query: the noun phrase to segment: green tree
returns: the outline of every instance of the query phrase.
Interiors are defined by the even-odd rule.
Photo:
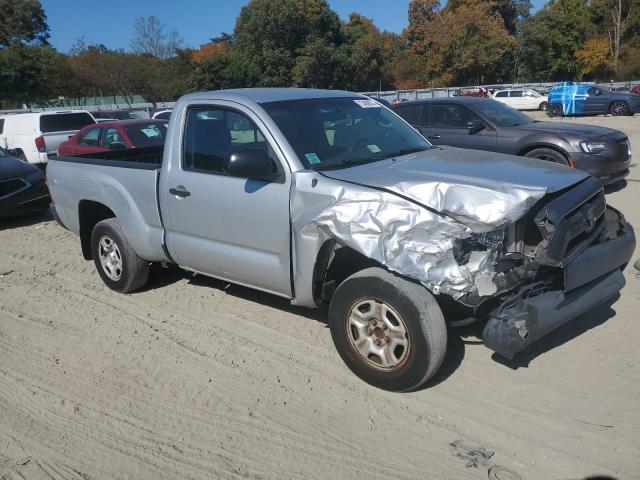
[[[463,84],[500,81],[501,66],[514,46],[515,40],[507,31],[504,21],[499,13],[495,11],[493,3],[480,0],[470,0],[440,9],[438,2],[426,0],[414,0],[410,5],[410,20],[408,29],[404,33],[414,53],[425,58],[425,68],[429,80],[440,85]]]
[[[46,98],[49,94],[49,78],[48,73],[53,67],[55,56],[55,51],[48,47],[39,47],[18,44],[5,47],[0,49],[0,99],[18,108],[22,104],[29,104]]]
[[[486,4],[488,8],[487,10],[490,15],[497,14],[501,16],[508,32],[514,36],[517,32],[520,23],[529,16],[532,5],[530,0],[484,0],[481,2]],[[447,0],[446,8],[454,10],[463,4],[469,2],[469,0]]]
[[[582,48],[587,37],[587,32],[590,26],[588,6],[586,0],[552,0],[539,11],[524,22],[522,36],[522,54],[526,72],[525,76],[528,80],[545,81],[573,80],[579,78],[581,70],[574,54]]]
[[[280,0],[276,2],[269,0],[252,0],[247,6],[243,7],[236,23],[234,34],[238,55],[256,75],[254,79],[260,86],[287,86],[293,83],[293,71],[299,56],[303,55],[308,58],[301,60],[308,65],[313,65],[315,60],[309,58],[309,44],[319,45],[323,47],[340,44],[340,18],[329,6],[326,0]],[[305,80],[323,84],[323,79],[311,78],[305,74]],[[323,51],[318,58],[322,58],[327,53]],[[298,77],[301,70],[306,70],[302,67],[298,67]]]
[[[39,0],[0,0],[0,48],[8,46],[23,45],[28,45],[44,46],[48,45],[49,32],[49,28],[46,21],[46,15]]]

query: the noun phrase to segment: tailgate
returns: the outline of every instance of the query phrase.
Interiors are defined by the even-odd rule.
[[[45,143],[45,148],[46,152],[49,156],[53,155],[57,155],[58,148],[62,143],[66,141],[78,131],[76,130],[74,131],[55,132],[45,133],[42,135],[44,139]]]

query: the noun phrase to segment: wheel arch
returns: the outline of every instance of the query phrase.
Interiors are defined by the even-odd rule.
[[[524,147],[520,149],[517,155],[520,156],[524,156],[528,153],[534,150],[542,148],[553,150],[559,153],[565,157],[568,162],[572,163],[571,158],[567,151],[562,147],[557,145],[544,142],[534,142],[536,143],[531,143]]]
[[[318,305],[328,303],[336,289],[345,279],[357,272],[372,267],[377,267],[388,270],[385,266],[351,248],[338,244],[334,239],[325,241],[319,250],[317,255],[313,273],[313,297]]]
[[[81,200],[78,206],[79,232],[83,257],[87,260],[91,260],[93,257],[91,249],[91,235],[96,224],[103,220],[110,218],[117,218],[114,212],[108,207],[102,203],[90,200]]]

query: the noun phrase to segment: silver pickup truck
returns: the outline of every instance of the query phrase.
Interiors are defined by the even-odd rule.
[[[81,157],[61,157],[51,160],[47,173],[57,221],[79,236],[84,258],[94,260],[98,272],[109,288],[125,293],[144,287],[152,262],[170,262],[188,270],[285,297],[294,304],[313,308],[328,304],[328,320],[335,346],[348,367],[360,378],[380,388],[396,391],[414,390],[428,381],[440,367],[447,348],[447,326],[483,322],[483,343],[508,358],[567,321],[616,296],[625,283],[622,271],[636,247],[633,231],[620,213],[606,205],[600,181],[582,172],[544,161],[479,151],[434,147],[398,116],[372,99],[347,92],[297,89],[245,89],[192,94],[181,97],[172,113],[164,149],[138,149]]]

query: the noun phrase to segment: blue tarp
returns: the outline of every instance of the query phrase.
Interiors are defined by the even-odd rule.
[[[585,100],[588,96],[588,90],[592,85],[588,84],[569,82],[564,82],[554,86],[550,92],[548,98],[549,104],[553,105],[558,104],[562,105],[564,115],[573,115],[583,113]]]

